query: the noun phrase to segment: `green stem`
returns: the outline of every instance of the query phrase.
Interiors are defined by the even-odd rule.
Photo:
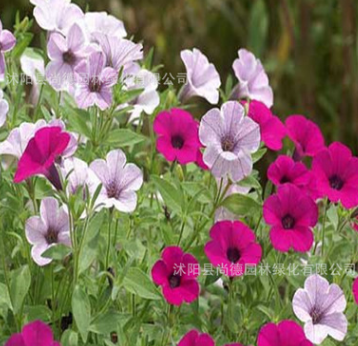
[[[110,208],[108,216],[109,216],[108,223],[108,239],[106,255],[105,269],[107,269],[109,266],[110,246],[111,248],[111,227],[113,216],[113,208]]]

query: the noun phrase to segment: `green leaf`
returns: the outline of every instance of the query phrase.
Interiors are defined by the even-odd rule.
[[[113,311],[108,311],[108,312],[94,319],[90,327],[90,331],[94,333],[99,334],[105,335],[110,333],[116,331],[118,327],[118,325],[123,325],[129,320],[130,316],[129,314],[123,314]]]
[[[71,329],[67,329],[62,335],[61,340],[61,345],[64,346],[77,346],[78,344],[78,334],[72,330]]]
[[[181,206],[183,197],[181,192],[175,188],[172,184],[165,180],[157,176],[151,176],[151,178],[154,182],[158,189],[167,207],[168,207],[174,211],[179,212],[180,212],[182,208]]]
[[[10,297],[7,286],[5,284],[1,283],[0,284],[0,304],[1,306],[5,305],[8,308],[12,310],[12,306]]]
[[[91,138],[91,131],[89,127],[88,123],[90,119],[90,114],[86,111],[78,109],[73,109],[71,105],[70,104],[66,102],[65,107],[65,109],[68,114],[69,128],[74,131],[87,137],[87,138]]]
[[[25,298],[29,290],[31,282],[31,276],[30,271],[28,265],[25,265],[12,273],[12,278],[10,286],[11,290],[11,294],[13,305],[13,311],[16,315],[21,309]]]
[[[261,56],[263,51],[266,44],[268,31],[268,17],[266,8],[264,0],[256,0],[253,4],[250,14],[249,27],[249,35],[248,39],[249,45],[248,45],[256,56]]]
[[[252,198],[250,196],[238,194],[233,194],[229,196],[220,204],[236,215],[245,216],[247,216],[252,215],[256,213],[260,213],[262,208],[260,204]]]
[[[130,268],[127,273],[123,281],[123,286],[130,292],[141,297],[146,299],[157,300],[161,299],[161,296],[152,282],[147,275],[138,268]]]
[[[19,35],[19,37],[17,37],[17,41],[16,45],[11,53],[11,55],[13,59],[17,59],[22,55],[25,50],[30,44],[32,40],[34,35],[31,33],[27,32]]]
[[[91,318],[91,308],[89,299],[85,291],[81,287],[77,285],[74,290],[72,298],[72,311],[76,324],[81,336],[82,340],[86,343],[88,335]]]
[[[50,258],[56,260],[61,260],[65,258],[71,251],[71,249],[65,245],[63,244],[56,244],[47,249],[42,255],[43,257]]]
[[[51,316],[52,312],[51,311],[47,306],[43,305],[37,305],[35,306],[25,306],[24,308],[24,312],[27,316],[27,322],[35,321],[36,320],[40,320],[46,323],[50,322],[51,320]]]
[[[111,131],[105,141],[106,146],[107,145],[119,147],[128,146],[134,145],[142,142],[146,140],[146,137],[142,135],[128,129],[116,129]]]
[[[258,162],[265,154],[267,151],[267,149],[266,148],[263,148],[259,149],[259,150],[252,154],[252,158],[253,162],[254,163]]]

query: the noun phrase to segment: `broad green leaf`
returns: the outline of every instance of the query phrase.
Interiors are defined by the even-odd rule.
[[[126,314],[122,314],[118,312],[112,311],[108,311],[108,312],[99,316],[93,320],[90,327],[90,331],[94,333],[99,334],[106,335],[117,330],[118,326],[119,325],[123,325],[128,321],[131,316],[132,315]]]
[[[71,329],[67,329],[62,335],[61,340],[61,345],[64,346],[77,346],[78,344],[78,334],[72,330]]]
[[[42,256],[48,258],[50,258],[56,260],[61,260],[67,256],[71,251],[71,249],[63,244],[57,244],[53,246],[52,246],[45,251]]]
[[[237,194],[233,194],[229,196],[220,204],[236,215],[245,216],[256,214],[261,212],[261,206],[259,203],[249,196],[245,195]]]
[[[142,142],[146,140],[146,137],[142,135],[128,129],[116,129],[111,131],[105,140],[105,144],[118,147],[129,146],[137,144]]]
[[[254,163],[258,162],[265,154],[267,151],[267,149],[266,148],[263,148],[259,149],[259,150],[252,154],[252,158],[253,162]]]
[[[72,298],[72,311],[76,324],[81,336],[82,340],[86,343],[88,335],[91,318],[91,308],[89,299],[85,291],[81,287],[77,285],[74,290]]]
[[[12,306],[10,297],[7,286],[5,284],[1,283],[0,284],[0,306],[5,305],[7,308],[12,309]]]
[[[47,306],[43,305],[37,305],[35,306],[25,306],[24,309],[24,314],[27,315],[27,322],[35,321],[36,320],[40,320],[46,323],[50,322],[52,313],[50,309]]]
[[[30,287],[31,281],[31,274],[28,265],[25,265],[12,273],[12,277],[10,286],[11,290],[11,294],[13,305],[13,310],[16,315],[21,309],[25,298],[28,291]]]
[[[130,268],[124,278],[123,282],[123,286],[130,292],[143,298],[147,299],[156,300],[161,299],[161,295],[159,293],[153,283],[147,275],[138,268]]]

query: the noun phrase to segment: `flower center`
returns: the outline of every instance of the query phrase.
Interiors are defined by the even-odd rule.
[[[46,240],[49,245],[53,244],[58,242],[58,232],[51,228],[47,231],[47,233],[45,237]]]
[[[171,138],[171,143],[173,147],[177,149],[181,149],[182,148],[184,144],[184,140],[183,140],[182,136],[178,135],[176,135]]]
[[[176,288],[180,286],[181,279],[180,275],[176,274],[174,274],[174,273],[170,275],[168,279],[170,287],[172,288]]]
[[[102,86],[102,82],[100,81],[98,77],[94,77],[89,80],[89,88],[91,92],[99,93],[101,90]]]
[[[341,190],[344,184],[344,182],[338,175],[334,175],[330,177],[329,180],[331,188],[335,189],[336,190]]]
[[[289,214],[285,215],[282,219],[282,225],[284,229],[292,229],[294,227],[295,221],[293,217]]]
[[[310,315],[312,319],[312,323],[314,324],[318,324],[320,321],[322,316],[321,312],[317,309],[315,308],[317,307],[313,307],[310,313]]]
[[[221,141],[222,150],[232,152],[235,146],[235,142],[232,136],[231,135],[227,135],[223,137]]]
[[[240,252],[237,248],[228,248],[227,252],[227,256],[228,260],[232,263],[236,263],[240,258],[241,257]]]
[[[281,185],[282,184],[290,182],[290,180],[287,176],[283,176],[280,181]]]
[[[76,59],[76,58],[72,51],[71,50],[67,50],[69,51],[64,52],[62,56],[64,62],[70,65],[73,65]]]
[[[106,190],[108,198],[118,198],[119,194],[119,192],[117,184],[115,182],[111,182],[106,186]]]

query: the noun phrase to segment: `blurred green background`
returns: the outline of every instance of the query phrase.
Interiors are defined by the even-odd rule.
[[[130,36],[134,35],[135,40],[143,40],[145,49],[155,46],[155,63],[165,65],[164,72],[170,72],[174,76],[184,70],[179,54],[182,49],[196,47],[203,51],[216,66],[220,73],[224,85],[228,75],[233,73],[231,65],[240,47],[245,47],[254,52],[262,61],[268,72],[275,97],[274,112],[283,119],[291,114],[303,114],[317,122],[321,126],[327,141],[339,140],[350,146],[358,154],[358,17],[358,1],[354,0],[131,0],[101,0],[83,1],[76,1],[83,9],[96,10],[105,10],[123,20]],[[32,6],[28,0],[1,0],[0,9],[1,18],[5,27],[12,27],[17,10],[22,16],[32,16]]]

